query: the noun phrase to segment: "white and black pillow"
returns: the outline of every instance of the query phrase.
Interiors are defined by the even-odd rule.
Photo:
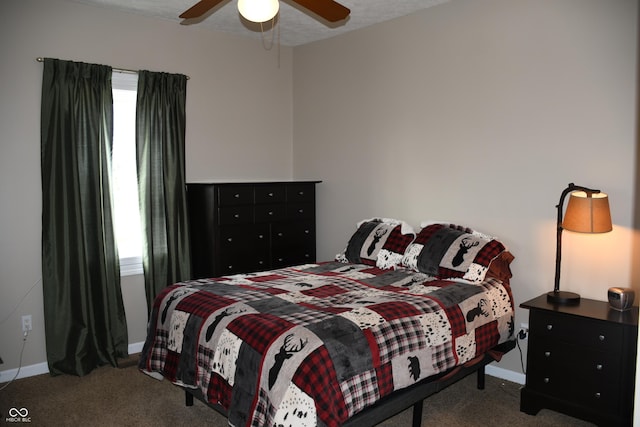
[[[355,263],[376,266],[382,269],[396,268],[400,263],[406,249],[415,237],[415,232],[411,226],[402,221],[384,218],[374,218],[359,223],[358,228],[351,237],[344,251],[336,256],[336,261]]]

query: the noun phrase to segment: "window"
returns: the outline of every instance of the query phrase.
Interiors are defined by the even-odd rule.
[[[142,244],[138,195],[138,187],[136,161],[136,130],[135,126],[136,118],[137,74],[113,71],[112,79],[114,124],[113,135],[112,168],[113,176],[113,210],[115,234],[120,260],[121,276],[143,274],[142,259]]]

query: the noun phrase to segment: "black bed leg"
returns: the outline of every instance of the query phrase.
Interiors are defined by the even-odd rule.
[[[423,405],[423,401],[418,401],[420,402],[415,403],[413,407],[413,414],[412,427],[421,427],[422,415]]]
[[[194,396],[186,390],[185,391],[185,405],[188,406],[193,406],[194,402]]]
[[[485,389],[485,367],[483,366],[477,370],[477,387],[480,391]]]

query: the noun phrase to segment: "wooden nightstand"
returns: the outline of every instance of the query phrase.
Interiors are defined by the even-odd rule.
[[[632,425],[633,409],[638,322],[638,307],[622,312],[611,309],[607,302],[581,298],[579,305],[563,306],[547,303],[546,294],[519,305],[530,310],[526,384],[521,391],[521,411],[534,416],[543,407],[602,425]]]

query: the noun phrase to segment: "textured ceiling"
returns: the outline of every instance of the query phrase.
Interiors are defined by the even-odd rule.
[[[450,0],[337,0],[352,11],[349,17],[343,22],[329,26],[322,19],[300,7],[290,0],[281,0],[279,20],[280,24],[280,44],[287,46],[296,46],[323,39],[409,14]],[[178,16],[199,0],[72,0],[79,3],[89,4],[174,21],[178,24],[183,22]],[[203,28],[259,39],[261,35],[259,25],[247,21],[240,17],[237,9],[236,0],[226,0],[198,21],[184,22],[185,25],[197,25]]]

